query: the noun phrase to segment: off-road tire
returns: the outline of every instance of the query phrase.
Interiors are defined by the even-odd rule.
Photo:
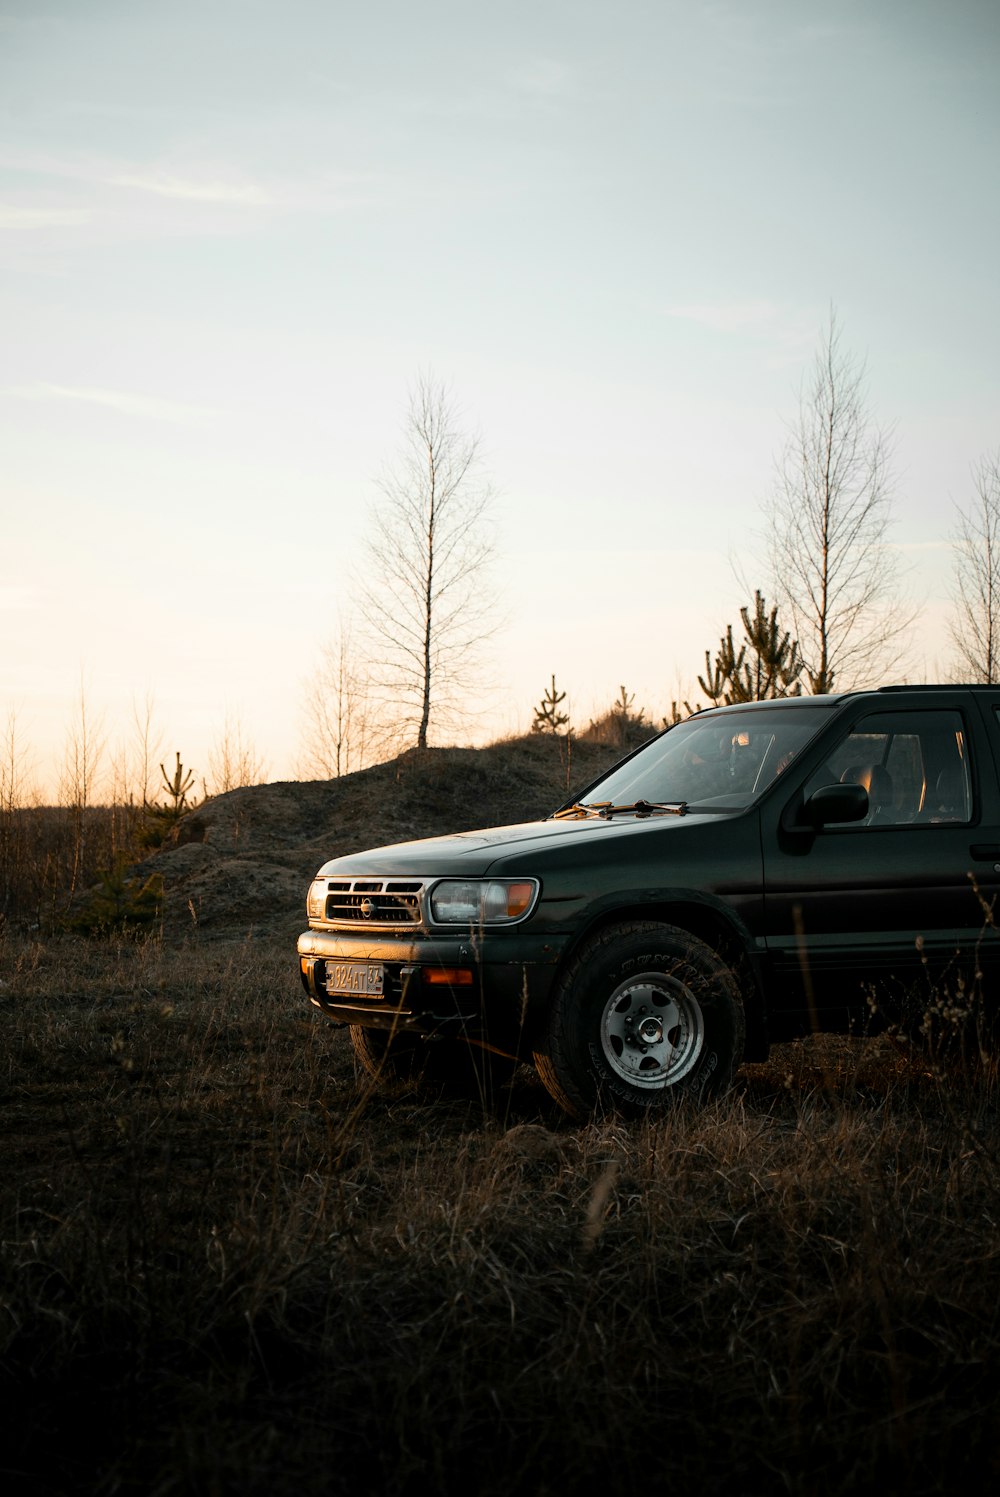
[[[381,1083],[392,1083],[418,1081],[422,1076],[426,1063],[427,1044],[406,1032],[392,1034],[389,1030],[369,1028],[361,1025],[350,1025],[349,1032],[356,1062],[361,1072],[371,1080]]]
[[[563,972],[555,987],[546,1034],[533,1058],[540,1078],[555,1100],[570,1114],[581,1119],[598,1111],[641,1117],[663,1109],[682,1097],[701,1102],[727,1089],[742,1060],[746,1020],[739,988],[730,969],[711,947],[681,928],[659,923],[635,921],[606,929],[582,947]]]
[[[514,1059],[456,1039],[424,1040],[409,1033],[390,1035],[390,1031],[353,1025],[350,1034],[356,1060],[364,1075],[378,1083],[414,1084],[424,1088],[435,1088],[453,1095],[477,1099],[492,1105],[500,1089],[511,1080],[517,1065]]]

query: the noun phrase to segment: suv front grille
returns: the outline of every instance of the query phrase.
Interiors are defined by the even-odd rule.
[[[393,879],[330,879],[324,917],[328,923],[344,927],[371,926],[413,926],[421,923],[420,893],[423,887],[422,882]]]

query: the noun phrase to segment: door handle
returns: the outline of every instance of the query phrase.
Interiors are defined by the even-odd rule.
[[[973,844],[970,848],[970,852],[972,857],[977,860],[990,861],[996,861],[1000,860],[1000,844]]]

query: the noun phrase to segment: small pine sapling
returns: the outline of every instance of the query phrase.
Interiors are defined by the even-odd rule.
[[[570,719],[568,713],[560,711],[560,707],[566,696],[565,691],[558,692],[554,673],[539,705],[534,708],[534,719],[532,725],[532,733],[550,733],[556,735],[564,728],[568,728]]]

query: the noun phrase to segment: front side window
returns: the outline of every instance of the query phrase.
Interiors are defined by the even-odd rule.
[[[840,782],[862,784],[870,796],[868,817],[848,828],[913,824],[967,823],[972,817],[972,786],[966,735],[960,713],[952,710],[933,710],[919,713],[878,713],[863,720],[835,746],[806,787],[806,795],[823,785]]]

